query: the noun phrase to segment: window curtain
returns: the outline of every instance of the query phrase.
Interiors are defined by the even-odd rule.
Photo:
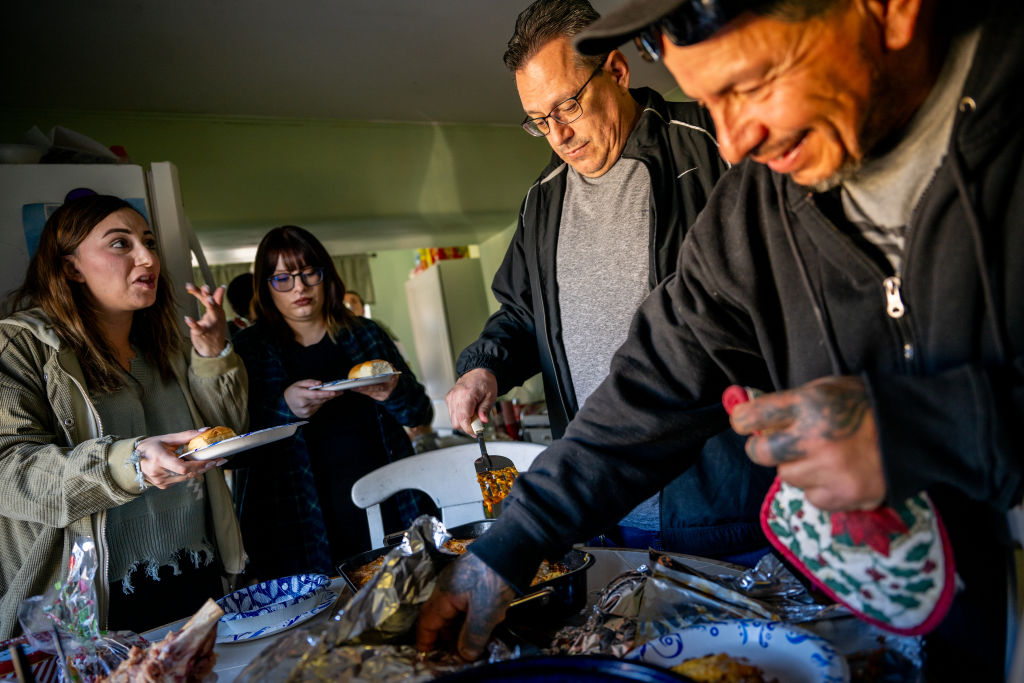
[[[369,264],[370,254],[356,254],[354,255],[337,255],[331,256],[332,261],[342,280],[347,290],[357,291],[366,304],[375,304],[375,294]],[[214,283],[206,283],[198,267],[193,267],[193,282],[198,285],[205,284],[212,286],[227,285],[238,275],[251,271],[252,263],[234,263],[228,264],[209,265]]]

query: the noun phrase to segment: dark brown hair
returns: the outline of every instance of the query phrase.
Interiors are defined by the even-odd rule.
[[[105,195],[90,195],[68,201],[54,212],[47,221],[41,234],[38,248],[29,265],[23,285],[10,298],[10,310],[17,311],[37,306],[45,312],[61,341],[73,350],[79,361],[91,391],[111,392],[124,385],[122,370],[116,361],[114,349],[100,331],[97,312],[90,302],[85,285],[68,279],[64,270],[65,257],[72,255],[97,224],[115,212],[126,209],[136,211],[129,203],[117,197]],[[129,341],[141,351],[144,358],[157,369],[165,380],[172,376],[170,357],[182,349],[182,339],[177,323],[173,290],[169,278],[161,271],[157,284],[155,304],[134,312]]]
[[[273,275],[279,258],[290,271],[297,271],[304,267],[311,266],[323,268],[324,302],[322,312],[329,336],[333,341],[340,330],[353,324],[354,316],[344,305],[345,286],[328,253],[320,241],[308,231],[298,226],[286,225],[271,229],[263,238],[259,244],[254,264],[255,295],[254,302],[257,324],[265,326],[276,340],[282,344],[294,339],[294,333],[273,302],[268,279]]]
[[[557,38],[572,38],[601,16],[587,0],[537,0],[518,15],[513,35],[509,40],[503,58],[505,65],[513,74],[524,66],[544,45]],[[584,55],[574,51],[577,65],[582,68],[591,70],[604,63],[609,53],[594,56]]]

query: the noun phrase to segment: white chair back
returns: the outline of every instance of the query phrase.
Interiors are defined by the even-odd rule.
[[[474,462],[480,455],[478,444],[473,443],[444,448],[405,458],[380,468],[360,478],[352,487],[351,496],[357,506],[366,510],[372,547],[376,548],[384,546],[384,533],[380,503],[402,489],[418,489],[429,495],[441,512],[443,524],[449,527],[484,519],[483,499],[476,477]],[[503,441],[487,443],[489,453],[510,458],[520,473],[528,470],[534,459],[547,446],[526,442]]]

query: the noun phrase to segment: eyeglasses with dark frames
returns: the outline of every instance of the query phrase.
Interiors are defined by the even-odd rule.
[[[633,40],[642,58],[650,63],[661,60],[660,35],[664,34],[676,46],[688,46],[706,39],[737,15],[738,11],[728,12],[718,0],[686,0],[669,13],[643,30]]]
[[[312,287],[321,284],[323,280],[324,267],[305,267],[297,273],[279,273],[267,278],[270,285],[275,291],[282,292],[287,292],[292,290],[295,285],[296,278],[301,277],[303,284],[307,287]]]
[[[578,99],[592,79],[602,70],[603,64],[596,67],[575,95],[559,103],[545,117],[527,118],[520,124],[526,132],[535,137],[543,137],[550,133],[550,126],[546,119],[550,118],[564,125],[569,124],[579,119],[583,114],[583,109]]]

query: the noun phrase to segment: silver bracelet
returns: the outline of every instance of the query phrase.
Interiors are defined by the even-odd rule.
[[[147,486],[144,473],[142,472],[140,463],[144,456],[139,452],[138,447],[145,437],[139,437],[133,442],[132,451],[128,461],[135,467],[136,477],[135,479],[141,490],[145,490]]]

